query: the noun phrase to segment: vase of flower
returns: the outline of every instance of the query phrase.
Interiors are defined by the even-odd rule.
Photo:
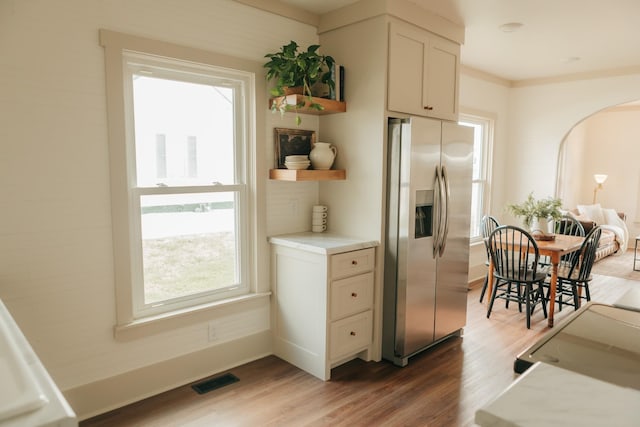
[[[545,236],[553,233],[549,231],[549,219],[551,221],[560,219],[562,215],[560,209],[562,205],[562,200],[555,198],[535,199],[531,192],[522,204],[513,204],[507,205],[507,209],[516,216],[522,218],[523,223],[530,233]]]

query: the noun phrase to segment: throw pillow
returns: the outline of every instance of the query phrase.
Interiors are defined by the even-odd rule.
[[[578,213],[577,209],[574,211],[569,211],[569,216],[570,216],[576,219],[582,225],[585,232],[586,233],[588,233],[594,226],[594,221],[590,218],[585,215],[582,215]]]
[[[590,205],[577,205],[578,210],[580,214],[588,217],[594,221],[598,225],[605,223],[604,214],[600,204],[594,204]]]

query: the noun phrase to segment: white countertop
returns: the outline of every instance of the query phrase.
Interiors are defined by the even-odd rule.
[[[28,427],[45,426],[74,427],[78,425],[75,414],[55,384],[17,325],[15,321],[2,301],[0,301],[0,427]]]
[[[481,426],[509,427],[518,426],[536,427],[559,426],[640,426],[640,391],[619,386],[547,364],[538,362],[531,367],[494,400],[476,411],[475,422]]]
[[[613,307],[614,306],[630,310],[640,311],[640,289],[630,289],[621,297],[613,303]]]
[[[298,233],[272,236],[268,238],[270,243],[283,246],[307,251],[327,255],[352,251],[379,246],[379,241],[344,236],[325,232],[320,233],[308,232]]]

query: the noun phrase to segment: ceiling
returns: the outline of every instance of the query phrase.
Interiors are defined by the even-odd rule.
[[[640,66],[640,0],[409,0],[450,20],[465,26],[465,42],[461,51],[462,64],[508,80],[515,81],[561,76],[579,73],[604,72]],[[355,2],[358,0],[280,0],[316,14],[322,14]],[[524,24],[515,32],[505,32],[500,29],[500,25],[513,22]]]

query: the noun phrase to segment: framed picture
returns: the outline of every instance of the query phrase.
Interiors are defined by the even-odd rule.
[[[311,130],[292,129],[282,128],[274,128],[275,156],[275,167],[279,169],[286,169],[285,162],[285,157],[289,155],[309,155],[315,143],[316,136],[316,132]]]

